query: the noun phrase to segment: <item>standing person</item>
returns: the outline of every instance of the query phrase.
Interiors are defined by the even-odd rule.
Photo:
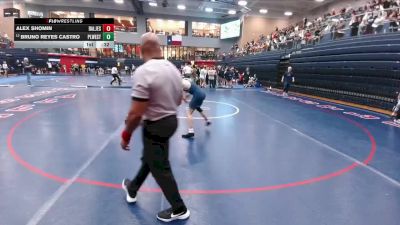
[[[245,75],[243,80],[244,84],[247,84],[251,75],[250,68],[248,65],[245,70]]]
[[[47,63],[47,68],[48,70],[47,71],[49,75],[52,71],[52,67],[53,68],[52,64],[49,60]]]
[[[234,69],[233,67],[229,69],[228,69],[225,75],[226,83],[227,88],[233,88],[233,84],[232,82],[234,75]]]
[[[9,70],[8,65],[6,61],[3,61],[3,65],[2,66],[4,73],[5,77],[8,77],[8,72]]]
[[[206,81],[207,71],[207,70],[204,66],[200,71],[200,77],[199,75],[200,79],[200,86],[201,88],[205,88],[206,86],[205,79]]]
[[[234,81],[236,85],[238,85],[239,77],[239,73],[238,69],[234,69]]]
[[[222,67],[221,66],[218,70],[217,77],[217,81],[218,87],[221,87],[222,83],[222,81],[224,74],[224,68]]]
[[[215,67],[211,67],[210,71],[209,69],[208,72],[208,76],[210,88],[214,88],[215,90],[216,84],[216,80],[217,70],[216,72]]]
[[[149,174],[151,173],[163,192],[166,198],[172,207],[157,214],[157,219],[166,222],[188,219],[190,214],[181,197],[175,180],[172,172],[169,160],[169,140],[175,132],[178,126],[177,111],[182,99],[182,80],[181,75],[175,66],[170,62],[163,59],[159,40],[157,35],[153,33],[146,33],[141,36],[142,55],[145,63],[137,69],[133,78],[133,88],[131,108],[126,120],[126,127],[122,134],[121,147],[125,150],[129,151],[129,144],[132,133],[137,129],[143,118],[143,150],[142,165],[137,175],[133,180],[123,179],[122,187],[126,193],[126,202],[131,203],[136,202],[137,192]]]
[[[194,80],[196,84],[200,85],[200,68],[198,66],[194,65],[194,75],[193,73]]]
[[[400,123],[400,93],[399,91],[397,99],[397,103],[395,107],[393,109],[392,117],[393,117],[395,122]]]
[[[77,72],[79,75],[79,65],[77,63],[73,63],[75,64],[72,64],[72,68],[71,68],[74,76],[75,75],[76,75]]]
[[[125,73],[126,75],[130,74],[129,68],[126,64],[125,66]]]
[[[194,133],[193,122],[193,113],[197,110],[205,120],[207,126],[211,125],[211,123],[208,119],[206,115],[204,113],[202,108],[201,107],[206,97],[206,95],[204,91],[198,86],[193,82],[191,82],[187,79],[183,79],[182,82],[183,87],[183,91],[188,93],[192,95],[192,98],[189,104],[189,109],[187,114],[188,122],[189,130],[188,128],[188,133],[184,135],[182,135],[182,138],[186,138],[187,139],[192,138],[196,135]],[[183,97],[183,101],[187,103],[186,97],[184,92]]]
[[[115,65],[114,68],[113,66],[111,70],[111,74],[113,78],[113,79],[110,83],[110,85],[113,85],[114,82],[118,81],[118,85],[121,86],[122,81],[119,75],[119,72],[117,67]]]
[[[187,78],[192,78],[193,69],[192,68],[189,64],[186,64],[183,68],[182,72],[184,77]]]
[[[21,62],[19,62],[21,61],[17,59],[16,62],[17,71],[17,75],[19,75],[23,73],[23,66]]]
[[[210,84],[209,80],[208,71],[212,68],[210,67],[206,67],[207,73],[206,72],[205,86],[209,85]]]
[[[31,86],[31,78],[33,66],[29,61],[29,60],[26,56],[23,60],[23,66],[25,75],[26,73],[27,79],[27,85],[30,86]]]
[[[284,87],[283,92],[283,96],[288,96],[288,94],[291,84],[295,82],[295,80],[294,76],[292,72],[292,67],[290,66],[289,65],[288,70],[282,77],[281,82],[282,82]]]

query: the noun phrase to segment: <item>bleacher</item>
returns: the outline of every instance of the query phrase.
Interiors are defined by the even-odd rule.
[[[294,70],[297,82],[293,89],[299,92],[335,99],[347,101],[386,109],[390,109],[393,105],[396,91],[399,91],[400,85],[400,33],[390,33],[388,34],[383,34],[351,38],[325,43],[309,48],[304,49],[291,55],[290,63]]]
[[[282,72],[279,68],[286,68],[290,64],[293,68],[296,79],[296,83],[292,89],[293,91],[334,99],[361,104],[384,109],[391,109],[395,101],[395,92],[400,90],[400,33],[387,33],[385,34],[380,34],[348,38],[322,43],[311,47],[307,47],[300,50],[295,50],[283,52],[267,52],[256,55],[247,56],[225,60],[225,64],[237,67],[242,70],[249,66],[252,74],[257,74],[258,79],[264,84],[279,87]],[[284,57],[289,55],[290,52],[290,57]]]
[[[241,71],[247,70],[245,68],[249,66],[251,74],[257,74],[257,78],[262,81],[264,85],[272,85],[276,84],[278,73],[279,65],[282,57],[285,53],[285,51],[277,51],[273,52],[266,52],[254,55],[250,55],[238,58],[234,58],[225,60],[224,64],[229,66],[233,66]]]

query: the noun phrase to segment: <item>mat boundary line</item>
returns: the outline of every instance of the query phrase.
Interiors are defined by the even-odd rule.
[[[123,128],[124,124],[121,124],[103,143],[99,149],[99,150],[94,153],[79,169],[74,175],[71,179],[69,179],[63,184],[58,188],[56,192],[52,194],[52,195],[39,209],[28,222],[27,225],[37,225],[54,205],[71,186],[80,176],[91,164],[105,149],[107,146],[112,140],[114,138],[119,135],[120,132]]]
[[[400,188],[400,182],[396,180],[374,168],[356,159],[351,156],[344,153],[318,140],[304,133],[285,123],[281,121],[276,119],[262,111],[261,111],[254,107],[236,98],[232,99],[246,106],[272,120],[288,128],[289,128],[293,131],[306,138],[335,153],[352,162],[358,164],[362,167],[379,176],[383,178],[388,182]]]

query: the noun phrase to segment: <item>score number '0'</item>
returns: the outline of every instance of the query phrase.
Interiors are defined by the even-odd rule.
[[[103,24],[103,32],[114,32],[114,24]]]

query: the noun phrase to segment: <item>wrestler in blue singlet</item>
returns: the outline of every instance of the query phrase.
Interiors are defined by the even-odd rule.
[[[192,81],[190,87],[188,90],[184,90],[193,96],[189,104],[189,108],[193,110],[193,111],[196,110],[200,112],[204,111],[201,108],[202,105],[206,97],[206,95],[204,91],[198,86],[193,82]]]

